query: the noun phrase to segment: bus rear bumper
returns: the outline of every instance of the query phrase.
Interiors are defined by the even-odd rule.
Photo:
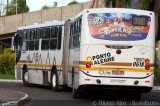
[[[91,90],[95,91],[99,92],[97,91],[104,92],[120,92],[118,93],[122,92],[129,93],[135,93],[133,92],[138,93],[136,92],[143,93],[150,92],[152,89],[152,87],[140,86],[129,86],[115,85],[90,85],[92,84],[89,85],[85,84],[87,85],[82,85],[78,87],[78,90],[81,91],[93,91]]]
[[[153,82],[154,74],[151,75],[145,78],[117,78],[99,77],[89,76],[81,72],[80,74],[79,81],[79,85],[78,90],[79,88],[82,89],[80,88],[91,89],[108,89],[109,91],[111,90],[116,91],[120,90],[121,91],[129,91],[133,92],[131,91],[147,92],[151,91],[153,86]]]

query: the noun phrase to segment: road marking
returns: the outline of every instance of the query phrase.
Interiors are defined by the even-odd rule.
[[[23,81],[21,80],[12,80],[6,79],[8,80],[4,79],[0,79],[0,82],[12,82],[21,83]]]

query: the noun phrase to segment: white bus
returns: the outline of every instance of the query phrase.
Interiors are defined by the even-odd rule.
[[[140,94],[144,92],[148,92],[152,89],[153,85],[154,72],[155,40],[155,18],[154,13],[150,11],[131,9],[109,8],[101,8],[97,9],[88,9],[84,10],[76,16],[64,22],[60,22],[52,24],[45,24],[33,26],[26,26],[18,28],[18,36],[22,36],[23,39],[21,54],[20,58],[16,66],[16,73],[22,72],[21,76],[25,85],[34,84],[51,84],[53,91],[58,91],[60,86],[65,85],[71,87],[73,92],[73,97],[76,98],[79,96],[80,92],[86,89],[106,89],[116,91],[123,91],[131,93],[135,96],[140,97]]]

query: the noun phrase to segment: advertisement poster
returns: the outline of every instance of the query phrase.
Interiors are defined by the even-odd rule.
[[[149,31],[151,19],[149,16],[139,15],[134,14],[120,13],[97,13],[99,14],[94,13],[93,14],[89,14],[88,17],[89,29],[92,37],[98,39],[108,40],[117,41],[131,41],[142,40],[146,39],[147,36]]]

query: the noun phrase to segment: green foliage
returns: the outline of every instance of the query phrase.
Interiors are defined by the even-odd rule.
[[[0,79],[11,79],[9,80],[15,79],[15,78],[14,74],[1,74],[0,72]]]
[[[105,6],[105,7],[109,7],[111,5],[112,1],[113,0],[104,0]]]
[[[17,0],[17,13],[24,13],[29,11],[29,8],[26,4],[26,0]],[[8,12],[6,12],[6,16],[12,15],[16,14],[16,0],[11,0],[11,1],[8,6]],[[7,6],[5,7],[6,9],[7,11]]]
[[[48,9],[52,7],[45,5],[40,9],[43,10]]]
[[[41,9],[42,10],[48,9],[52,8],[57,7],[57,2],[52,2],[54,3],[53,6],[44,5]]]
[[[69,5],[78,4],[78,2],[77,1],[73,1],[69,3],[67,4]]]
[[[8,48],[4,50],[0,55],[0,73],[3,74],[14,74],[15,59],[15,54],[10,50],[12,49]]]

